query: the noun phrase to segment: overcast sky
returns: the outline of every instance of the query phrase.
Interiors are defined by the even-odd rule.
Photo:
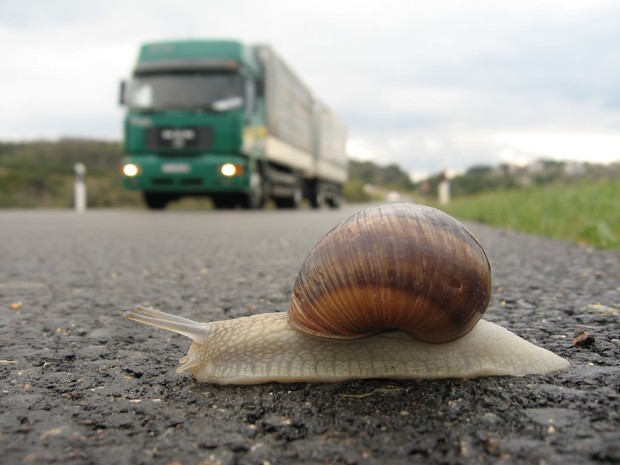
[[[381,163],[397,163],[414,174],[510,161],[522,162],[542,156],[607,162],[620,159],[620,1],[604,0],[402,0],[367,1],[363,0],[174,0],[0,0],[0,140],[71,137],[120,140],[123,110],[117,106],[118,82],[131,72],[140,42],[151,40],[193,38],[233,38],[272,45],[322,101],[326,102],[347,124],[350,131],[349,154]]]

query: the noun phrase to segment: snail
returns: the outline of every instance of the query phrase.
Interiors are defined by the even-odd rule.
[[[567,361],[547,350],[534,345],[498,325],[481,319],[491,297],[491,268],[484,249],[465,226],[445,213],[430,207],[407,203],[382,205],[365,209],[339,224],[318,242],[304,261],[295,282],[288,312],[268,313],[228,320],[202,323],[141,306],[124,313],[125,318],[185,335],[193,341],[177,372],[190,371],[197,381],[220,384],[256,384],[268,382],[332,382],[369,378],[402,379],[470,378],[484,376],[540,374],[568,368]]]

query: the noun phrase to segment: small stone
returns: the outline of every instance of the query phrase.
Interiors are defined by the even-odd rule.
[[[576,347],[588,347],[594,344],[595,340],[594,336],[593,336],[588,332],[582,329],[576,329],[572,341],[572,345]]]

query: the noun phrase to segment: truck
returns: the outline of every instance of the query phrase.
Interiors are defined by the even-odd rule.
[[[296,208],[306,199],[314,209],[325,205],[335,208],[341,204],[343,184],[347,181],[348,167],[346,152],[347,127],[323,102],[321,102],[269,45],[248,45],[237,40],[184,40],[146,43],[142,45],[131,78],[121,81],[119,101],[127,109],[124,119],[124,156],[121,167],[124,187],[142,192],[145,205],[151,209],[165,209],[170,202],[186,196],[209,196],[215,208],[233,208],[260,209],[271,199],[277,208]]]

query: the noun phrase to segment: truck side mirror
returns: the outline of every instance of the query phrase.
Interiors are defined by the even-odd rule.
[[[120,81],[119,92],[119,105],[123,106],[126,102],[125,96],[126,88],[126,84],[125,80]]]

